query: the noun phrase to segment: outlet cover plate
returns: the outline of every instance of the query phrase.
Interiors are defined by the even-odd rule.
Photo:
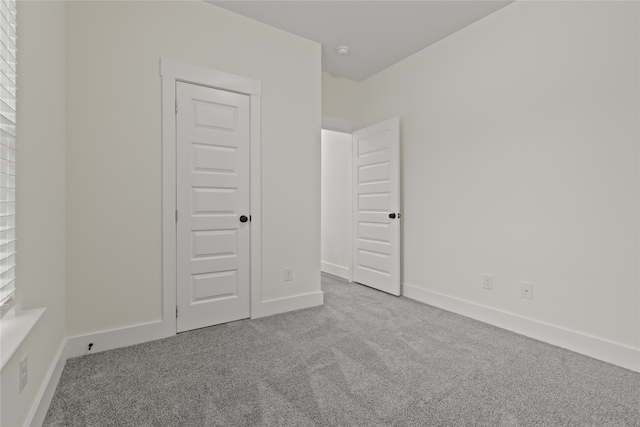
[[[483,277],[483,287],[484,289],[493,290],[493,277],[492,275],[484,274]]]

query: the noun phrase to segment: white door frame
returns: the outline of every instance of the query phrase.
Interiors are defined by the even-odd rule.
[[[258,312],[261,299],[261,152],[260,126],[261,82],[246,78],[202,67],[161,58],[160,63],[160,74],[162,78],[162,251],[163,270],[162,275],[163,288],[162,299],[163,310],[162,318],[163,328],[167,336],[176,334],[177,253],[176,196],[176,82],[180,81],[248,95],[250,96],[250,168],[251,172],[250,191],[250,213],[252,217],[250,229],[251,248],[250,252],[251,262],[250,273],[251,315],[252,319]]]

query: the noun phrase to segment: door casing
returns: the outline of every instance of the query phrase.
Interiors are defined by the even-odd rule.
[[[163,308],[162,325],[166,336],[176,335],[177,250],[176,239],[176,120],[176,81],[185,82],[248,95],[250,99],[250,201],[252,217],[250,235],[251,246],[250,259],[251,318],[257,313],[261,298],[261,174],[260,161],[261,155],[260,122],[261,82],[254,80],[202,67],[161,58],[160,63],[162,82],[162,237],[162,254],[163,268],[162,275],[163,289],[162,304]]]

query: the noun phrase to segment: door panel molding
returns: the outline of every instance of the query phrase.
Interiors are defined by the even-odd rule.
[[[400,215],[399,132],[399,118],[396,117],[353,132],[352,139],[352,280],[394,295],[400,295]]]
[[[251,223],[242,220],[250,214],[250,100],[248,95],[177,81],[176,90],[178,101],[177,124],[177,205],[179,218],[177,224],[177,306],[179,313],[177,320],[177,332],[206,327],[250,317],[250,237]],[[207,151],[206,147],[219,147],[222,143],[225,151]]]
[[[261,172],[260,164],[261,154],[260,128],[261,112],[260,108],[261,92],[261,82],[254,80],[198,66],[161,58],[160,63],[160,74],[162,78],[162,249],[163,270],[162,275],[162,327],[165,336],[176,335],[177,250],[176,241],[176,218],[176,82],[184,82],[249,95],[250,99],[250,200],[252,220],[250,233],[251,245],[250,253],[251,263],[250,271],[251,317],[255,317],[259,310],[261,299],[261,188],[260,182]]]

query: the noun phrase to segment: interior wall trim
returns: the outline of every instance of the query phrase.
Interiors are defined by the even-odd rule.
[[[305,294],[263,301],[258,306],[256,312],[252,311],[252,319],[257,318],[270,316],[296,310],[299,310],[323,305],[324,302],[323,291],[318,291]]]
[[[71,358],[113,349],[134,345],[167,337],[162,320],[154,322],[136,325],[80,335],[68,338],[67,343],[67,358]],[[88,347],[92,344],[90,351]]]
[[[516,333],[597,359],[640,373],[640,349],[627,346],[557,326],[456,298],[427,290],[408,284],[402,284],[402,295],[408,298],[477,320]]]
[[[27,419],[26,425],[38,427],[42,425],[47,412],[61,377],[66,361],[70,358],[138,344],[159,339],[166,338],[166,328],[163,320],[150,323],[92,333],[66,338],[61,345],[47,375],[34,405]],[[307,308],[323,305],[323,292],[319,291],[311,293],[265,301],[257,304],[257,310],[252,310],[252,318],[264,317]],[[88,345],[92,344],[90,351]]]
[[[261,170],[261,95],[262,85],[259,81],[191,64],[176,61],[160,57],[160,73],[162,80],[162,149],[163,156],[162,165],[162,279],[162,323],[164,331],[162,338],[177,334],[175,314],[177,285],[176,276],[177,267],[176,224],[176,117],[176,81],[185,82],[248,95],[250,99],[250,201],[252,218],[250,229],[251,243],[250,256],[251,262],[250,271],[251,313],[258,311],[262,297],[262,263]]]
[[[324,261],[321,261],[321,271],[343,278],[350,281],[351,280],[350,273],[350,268],[348,267],[335,264]]]
[[[45,377],[45,378],[36,398],[33,406],[26,419],[25,425],[35,427],[40,427],[43,423],[61,377],[67,358],[67,346],[68,340],[65,338],[62,342]]]

